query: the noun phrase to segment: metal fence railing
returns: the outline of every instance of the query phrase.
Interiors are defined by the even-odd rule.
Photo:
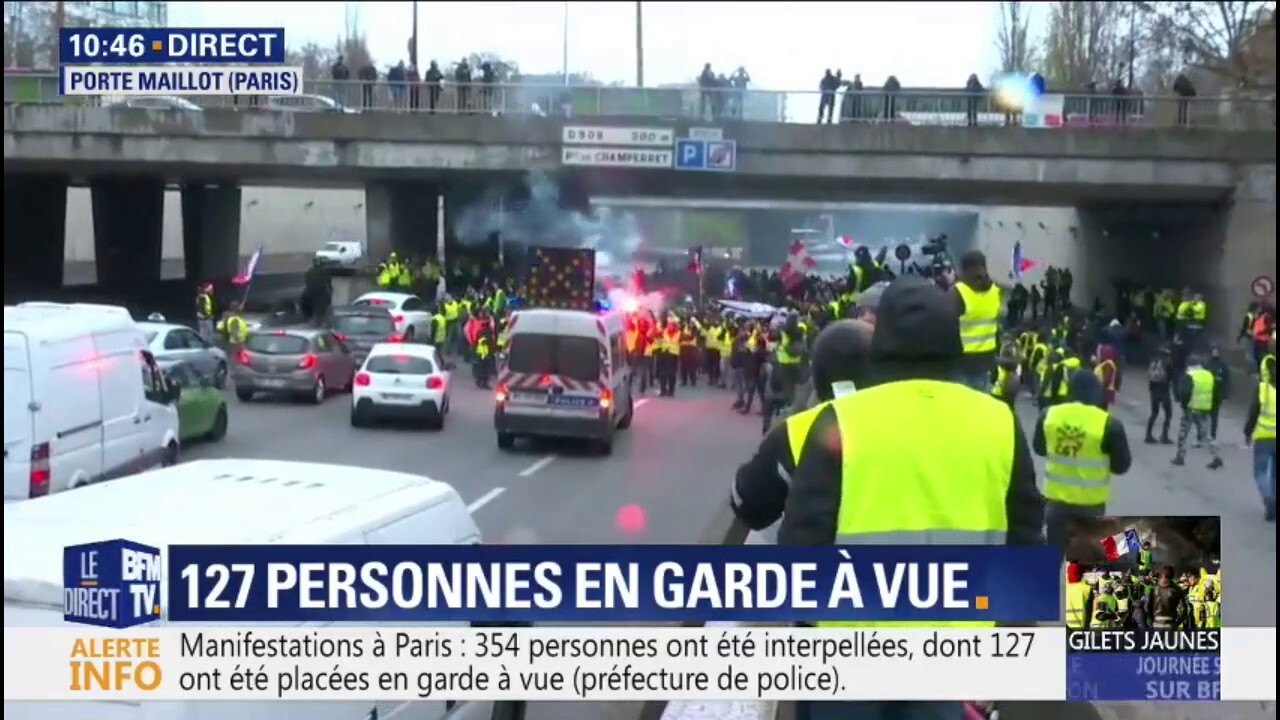
[[[598,86],[554,86],[516,83],[498,84],[442,84],[316,80],[306,81],[304,96],[205,96],[181,98],[135,97],[64,97],[59,94],[58,77],[52,73],[4,73],[5,103],[118,104],[167,110],[215,108],[289,112],[371,112],[469,114],[529,114],[569,118],[605,116],[816,124],[825,94],[815,91],[794,91]],[[1261,97],[1242,93],[1228,97],[1183,98],[1164,96],[1145,97],[1063,93],[1061,123],[1073,127],[1172,127],[1265,130],[1275,128],[1275,95]],[[998,126],[1019,124],[1019,115],[1005,111],[996,95],[948,89],[905,89],[891,93],[877,90],[843,90],[829,97],[835,123],[890,123],[943,126]]]

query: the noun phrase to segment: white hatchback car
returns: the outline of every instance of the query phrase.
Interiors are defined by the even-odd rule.
[[[397,343],[380,343],[373,346],[354,379],[352,393],[351,426],[361,427],[381,419],[401,418],[421,420],[433,429],[443,429],[449,408],[450,373],[444,369],[434,346]]]
[[[397,332],[405,343],[420,342],[428,342],[431,336],[431,323],[432,313],[428,304],[417,296],[409,293],[377,291],[363,294],[350,303],[354,306],[370,306],[383,307],[390,311]]]

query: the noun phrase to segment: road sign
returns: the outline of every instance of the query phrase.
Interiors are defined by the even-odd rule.
[[[1275,280],[1269,276],[1262,275],[1255,278],[1251,284],[1251,291],[1256,298],[1263,298],[1270,297],[1275,291]]]
[[[674,152],[669,149],[650,149],[619,147],[562,147],[562,164],[568,166],[593,167],[613,167],[647,169],[668,169],[672,167]]]
[[[689,139],[710,141],[723,139],[723,129],[715,127],[690,127],[686,135]]]
[[[736,142],[731,140],[707,140],[681,139],[676,142],[675,165],[677,170],[731,172],[736,169]]]
[[[562,143],[566,145],[581,145],[627,147],[661,147],[670,148],[675,140],[675,131],[671,128],[615,127],[565,126],[562,131]]]

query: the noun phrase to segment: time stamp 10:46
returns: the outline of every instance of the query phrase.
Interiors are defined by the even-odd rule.
[[[156,63],[281,63],[284,59],[284,37],[282,29],[227,30],[215,29],[88,29],[66,28],[60,32],[60,61],[65,64],[108,63],[116,62],[141,64]]]

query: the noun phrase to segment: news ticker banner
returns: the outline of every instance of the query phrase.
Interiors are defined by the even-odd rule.
[[[65,548],[64,557],[64,618],[70,622],[120,628],[167,618],[174,622],[226,623],[281,622],[629,622],[738,621],[785,623],[835,621],[952,622],[960,621],[1061,622],[1060,565],[1053,549],[950,546],[872,546],[837,548],[793,548],[773,546],[454,546],[171,546],[166,551],[124,539]],[[161,577],[167,578],[167,589],[161,601]]]
[[[4,701],[235,701],[594,700],[908,700],[1275,701],[1275,629],[1226,629],[1213,635],[1217,652],[1168,652],[1168,647],[1200,647],[1210,641],[1127,633],[1113,645],[1133,646],[1133,652],[1077,651],[1064,629],[743,628],[553,627],[509,629],[449,627],[204,628],[168,626],[130,629],[6,627]]]
[[[304,93],[302,68],[285,66],[287,53],[283,28],[62,28],[59,33],[60,55],[59,88],[63,96],[204,96],[227,95],[296,95]]]

